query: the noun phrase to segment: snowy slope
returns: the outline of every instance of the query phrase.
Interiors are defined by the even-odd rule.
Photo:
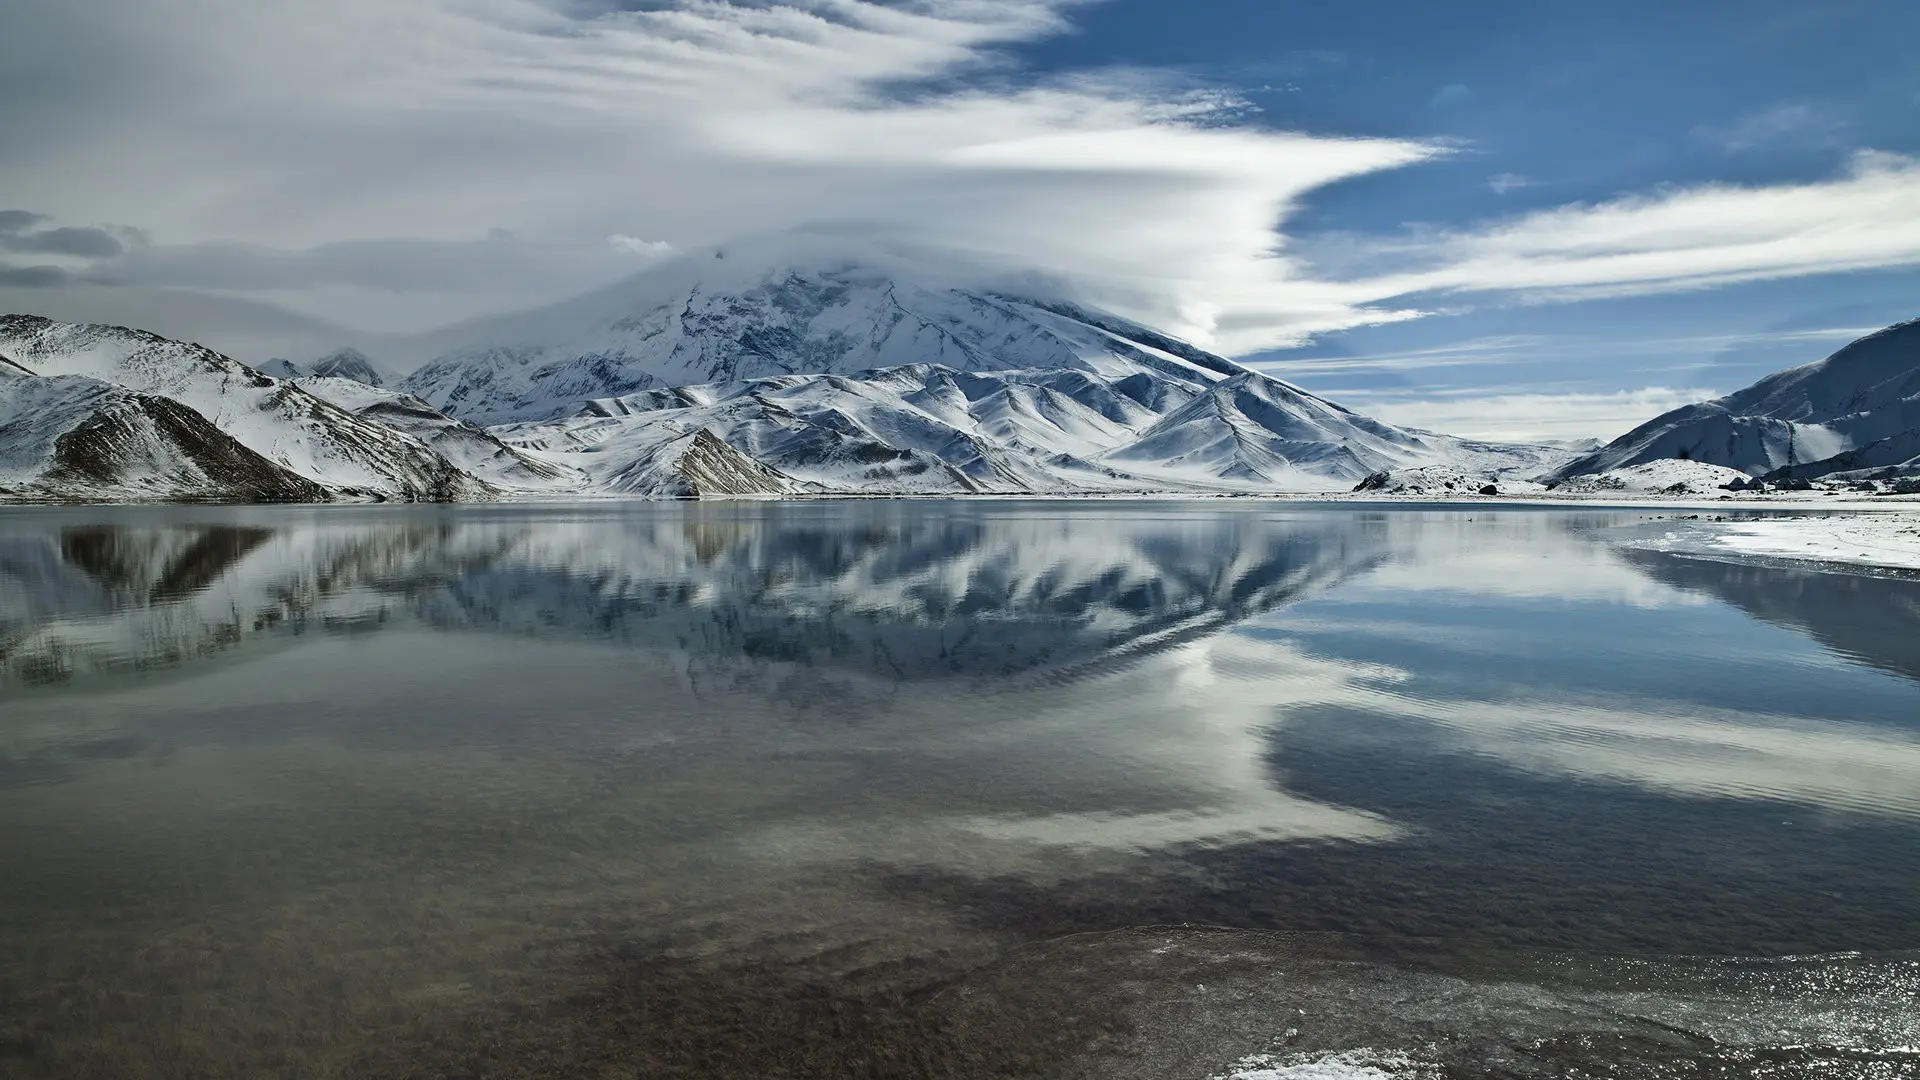
[[[265,375],[205,348],[126,328],[52,322],[41,317],[0,316],[0,351],[19,367],[41,377],[79,376],[183,405],[263,458],[288,471],[338,492],[402,499],[453,499],[486,497],[489,489],[410,434],[356,416],[289,383]]]
[[[1816,462],[1920,428],[1920,319],[1896,325],[1855,341],[1821,362],[1777,373],[1745,389],[1713,401],[1687,406],[1659,417],[1558,471],[1558,478],[1597,473],[1661,459],[1684,458],[1725,466],[1753,476]]]
[[[493,428],[503,441],[551,461],[566,462],[595,476],[595,486],[638,492],[656,446],[701,430],[784,476],[821,491],[895,494],[1048,493],[1192,490],[1231,491],[1346,489],[1360,476],[1387,466],[1443,458],[1498,469],[1537,471],[1566,457],[1546,448],[1493,447],[1381,425],[1251,371],[1215,383],[1137,370],[1120,378],[1079,370],[971,372],[926,364],[850,374],[800,375],[654,391],[588,402],[576,418]]]
[[[1432,459],[1439,448],[1416,435],[1356,414],[1273,379],[1249,371],[1213,385],[1127,445],[1110,453],[1109,460],[1129,464],[1148,474],[1195,479],[1205,478],[1287,489],[1341,489],[1387,465]]]
[[[826,258],[798,264],[757,262],[748,254],[728,258],[690,257],[569,304],[473,328],[474,343],[442,356],[408,377],[403,387],[446,412],[485,423],[558,419],[573,414],[585,400],[621,396],[652,389],[740,381],[789,374],[845,373],[926,363],[962,371],[1079,370],[1123,377],[1144,369],[1176,378],[1218,379],[1242,372],[1237,365],[1119,319],[1058,302],[1019,298],[922,279],[929,272],[885,263]]]
[[[348,378],[304,377],[292,381],[297,387],[358,417],[413,436],[461,470],[502,490],[555,493],[581,490],[587,481],[585,475],[571,468],[534,458],[510,447],[481,427],[446,416],[415,397]]]
[[[1784,467],[1766,475],[1769,480],[1799,479],[1860,480],[1885,480],[1920,476],[1920,426],[1817,461]]]
[[[197,412],[170,399],[141,394],[84,376],[37,377],[0,365],[0,495],[21,499],[288,501],[310,501],[326,497],[325,489],[258,455],[223,432]]]
[[[1684,495],[1717,494],[1731,482],[1745,480],[1744,474],[1739,470],[1695,460],[1661,459],[1592,474],[1586,474],[1555,482],[1549,486],[1555,495],[1663,494]]]

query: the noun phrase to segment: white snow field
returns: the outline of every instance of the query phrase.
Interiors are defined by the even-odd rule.
[[[1681,496],[1719,494],[1730,482],[1747,480],[1746,474],[1736,469],[1694,460],[1661,459],[1598,473],[1575,476],[1552,485],[1550,489],[1554,495],[1658,494]]]

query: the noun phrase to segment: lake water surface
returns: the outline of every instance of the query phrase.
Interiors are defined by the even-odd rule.
[[[1673,512],[1228,503],[865,502],[481,507],[12,509],[0,513],[0,1077],[1215,1077],[1920,1077],[1920,582],[1705,560],[1655,550]]]

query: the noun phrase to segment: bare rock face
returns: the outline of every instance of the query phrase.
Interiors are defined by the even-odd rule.
[[[691,494],[697,497],[721,495],[766,495],[799,494],[806,490],[804,485],[734,450],[705,429],[695,434],[676,465],[676,472],[685,479]]]
[[[662,441],[632,461],[626,469],[612,478],[611,490],[623,494],[660,498],[703,498],[725,496],[774,496],[806,494],[818,490],[766,466],[734,449],[704,429]]]

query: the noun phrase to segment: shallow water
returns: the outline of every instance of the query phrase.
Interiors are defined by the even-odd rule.
[[[1250,503],[877,502],[555,507],[7,510],[0,520],[0,1075],[29,1077],[750,1076],[1491,1076],[1912,1076],[1920,1067],[1920,582],[1693,559],[1644,545],[1669,527],[1659,512],[1324,507]]]

